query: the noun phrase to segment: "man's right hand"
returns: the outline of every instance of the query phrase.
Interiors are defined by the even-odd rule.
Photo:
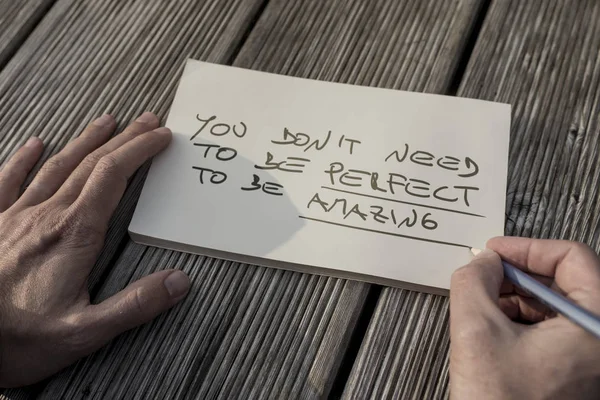
[[[552,311],[504,280],[501,258],[515,265],[593,313],[600,315],[600,260],[594,251],[587,246],[579,243],[564,241],[501,237],[488,242],[488,249],[475,257],[471,263],[455,272],[452,278],[450,297],[450,319],[451,339],[450,374],[451,397],[457,399],[598,399],[600,395],[600,341],[577,325]]]

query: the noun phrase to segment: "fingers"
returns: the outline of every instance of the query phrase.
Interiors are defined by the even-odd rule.
[[[172,136],[171,131],[167,128],[160,128],[135,138],[109,154],[100,159],[83,189],[79,198],[73,205],[77,207],[82,207],[99,219],[99,223],[107,223],[118,204],[126,188],[128,179],[133,175],[138,168],[168,146]]]
[[[455,271],[452,276],[450,292],[450,312],[451,324],[459,325],[480,318],[502,320],[506,318],[498,307],[498,301],[503,280],[503,268],[498,255],[492,251],[485,250],[473,259],[471,263]]]
[[[30,206],[42,203],[51,197],[65,181],[77,166],[88,154],[106,141],[109,137],[115,127],[115,120],[109,115],[104,115],[90,124],[78,138],[71,142],[59,153],[48,160],[37,175],[19,200],[19,205]]]
[[[0,212],[6,211],[17,199],[19,195],[21,186],[23,185],[28,174],[37,162],[43,151],[43,144],[40,139],[32,137],[11,157],[0,172]]]
[[[190,288],[190,280],[184,272],[177,270],[164,270],[145,277],[138,281],[133,283],[117,294],[98,305],[91,305],[88,309],[90,313],[88,317],[94,332],[90,337],[92,351],[99,348],[111,339],[124,332],[137,326],[148,322],[157,316],[175,305],[186,296]]]
[[[69,204],[73,203],[78,197],[97,164],[100,159],[121,147],[126,143],[138,136],[157,128],[160,122],[157,116],[151,112],[146,112],[139,117],[120,134],[111,139],[110,141],[87,156],[79,165],[56,194],[57,200]]]
[[[588,288],[596,290],[600,285],[600,263],[595,252],[584,244],[569,241],[553,240],[546,240],[511,237],[500,237],[489,240],[487,247],[497,252],[502,258],[527,272],[553,278],[559,288],[568,294]]]
[[[535,299],[514,294],[511,294],[506,296],[501,297],[499,301],[499,305],[501,309],[511,320],[515,320],[519,322],[528,322],[535,323],[540,322],[557,315],[551,310]]]
[[[515,293],[521,296],[526,297],[532,297],[530,293],[527,292],[519,287],[514,285],[511,281],[505,279],[502,284],[500,290],[500,294],[503,295],[511,294]],[[532,273],[528,274],[536,280],[546,286],[554,288],[556,287],[556,285],[553,278]]]
[[[556,316],[556,313],[546,306],[541,303],[528,292],[515,285],[510,281],[505,279],[502,284],[500,290],[500,294],[499,305],[502,311],[512,320],[520,322],[529,322],[533,323],[543,321],[548,318]],[[557,287],[553,278],[530,273],[531,277],[548,287],[558,292],[562,291]]]

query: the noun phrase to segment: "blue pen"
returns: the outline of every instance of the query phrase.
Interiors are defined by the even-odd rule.
[[[536,280],[526,273],[506,261],[502,261],[504,272],[504,276],[514,284],[532,295],[544,304],[556,312],[561,314],[576,324],[580,326],[600,340],[600,318],[558,293]]]
[[[562,315],[586,330],[600,340],[600,317],[592,313],[536,280],[526,273],[506,261],[502,260],[504,276],[514,284],[536,298],[542,303],[556,312]],[[471,249],[475,255],[476,249]]]

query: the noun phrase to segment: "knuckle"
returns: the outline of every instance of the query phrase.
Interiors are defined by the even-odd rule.
[[[146,307],[144,306],[145,302],[145,296],[144,296],[142,288],[137,288],[133,293],[132,295],[131,306],[138,314],[139,315],[144,315]]]
[[[7,212],[3,214],[0,223],[1,230],[0,235],[0,254],[3,248],[9,249],[21,242],[26,236],[28,244],[33,247],[28,247],[28,251],[33,251],[34,247],[38,251],[46,251],[61,240],[61,232],[56,223],[59,213],[56,208],[51,208],[46,205],[40,205],[28,208],[25,212],[13,213]],[[5,226],[11,228],[9,229],[4,229]]]
[[[47,217],[53,215],[57,210],[45,204],[43,204],[36,207],[32,207],[29,211],[27,215],[27,219],[30,223],[34,224],[41,223],[47,220]]]
[[[46,172],[51,171],[59,171],[65,169],[66,165],[65,166],[65,161],[61,156],[57,155],[55,155],[47,160],[43,167]]]
[[[94,223],[77,209],[71,209],[62,216],[56,224],[56,226],[62,237],[67,239],[67,242],[71,243],[74,247],[86,247],[102,243],[104,234],[104,230],[103,227],[95,225]]]
[[[581,242],[573,242],[573,251],[577,253],[586,254],[595,254],[595,252],[588,244]]]
[[[126,294],[124,298],[119,307],[120,312],[133,317],[136,320],[145,320],[144,316],[148,313],[146,312],[147,308],[145,305],[148,303],[147,296],[144,292],[143,288],[139,287]]]
[[[85,316],[77,315],[70,318],[66,322],[65,331],[62,336],[68,338],[69,349],[76,354],[86,354],[91,348],[94,341],[93,337],[95,329],[91,329],[91,324]]]
[[[21,234],[25,234],[25,232],[32,232],[37,230],[44,231],[46,225],[52,226],[52,222],[48,223],[48,219],[49,215],[52,215],[52,211],[45,206],[41,205],[36,207],[32,207],[25,213],[21,217],[20,215],[18,223],[19,227],[17,229]]]
[[[96,171],[102,175],[111,175],[119,171],[119,164],[115,157],[110,155],[106,155],[101,157],[98,162],[96,166]]]
[[[92,152],[84,158],[83,164],[88,167],[90,168],[94,168],[98,163],[101,159],[103,155],[98,152]]]

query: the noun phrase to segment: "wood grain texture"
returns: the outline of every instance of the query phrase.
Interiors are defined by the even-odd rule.
[[[99,300],[105,298],[130,282],[155,270],[171,267],[183,268],[193,277],[194,287],[188,299],[179,307],[150,324],[123,335],[103,349],[52,380],[40,398],[233,398],[237,397],[318,398],[327,394],[369,287],[361,283],[234,264],[202,257],[185,255],[128,243],[112,269],[110,262],[120,235],[124,230],[141,186],[141,179],[135,178],[112,228],[113,246],[109,243],[91,281],[98,282],[104,270],[110,271],[99,292]],[[299,76],[377,86],[443,92],[449,87],[469,28],[480,2],[470,1],[443,3],[432,1],[308,1],[271,1],[234,63],[239,66]],[[110,88],[97,93],[96,110],[110,109],[129,117],[151,104],[163,114],[179,75],[178,64],[167,56],[170,46],[185,46],[190,41],[207,42],[202,36],[178,37],[172,44],[174,33],[160,35],[165,41],[148,34],[123,40],[129,33],[118,33],[129,28],[126,22],[108,29],[95,19],[120,14],[113,2],[92,19],[89,13],[78,13],[76,4],[58,1],[54,22],[58,25],[58,18],[72,18],[74,27],[96,24],[105,29],[74,45],[66,39],[56,38],[56,46],[63,51],[83,51],[87,48],[103,48],[102,52],[111,53],[125,45],[140,48],[130,59],[142,65],[158,58],[165,64],[155,63],[149,76],[134,78],[135,72],[117,65],[113,59],[103,60],[104,74],[112,78]],[[86,103],[92,94],[66,91],[73,97],[71,113],[78,118],[71,128],[78,128],[93,115]],[[162,8],[159,12],[180,30],[191,12],[174,17],[175,11]],[[152,2],[148,10],[136,2],[138,13],[154,18],[163,2]],[[97,61],[82,53],[78,58],[83,71],[99,68]],[[3,139],[13,148],[26,136],[22,131],[12,132]],[[68,138],[46,132],[45,137],[55,141],[54,149],[60,148]],[[130,76],[129,81],[114,79],[112,74]],[[57,62],[58,54],[47,54],[48,62]],[[151,46],[142,41],[149,37],[155,39]],[[166,91],[158,104],[155,95]],[[223,21],[220,25],[235,26],[232,21]],[[5,86],[14,80],[4,78]],[[212,55],[200,53],[201,59]]]
[[[56,0],[0,0],[0,69],[9,59],[11,55],[22,44],[36,24],[45,14]]]
[[[599,252],[600,203],[598,199],[598,181],[600,177],[599,143],[600,131],[600,3],[596,1],[541,0],[527,1],[496,0],[492,3],[458,92],[462,96],[512,104],[512,120],[507,197],[506,235],[568,239],[586,242]],[[384,288],[377,308],[346,390],[345,398],[378,399],[388,398],[417,399],[447,397],[449,336],[447,327],[448,317],[446,300],[420,294]],[[428,316],[419,311],[419,303],[432,303]],[[410,297],[418,300],[411,304]]]

